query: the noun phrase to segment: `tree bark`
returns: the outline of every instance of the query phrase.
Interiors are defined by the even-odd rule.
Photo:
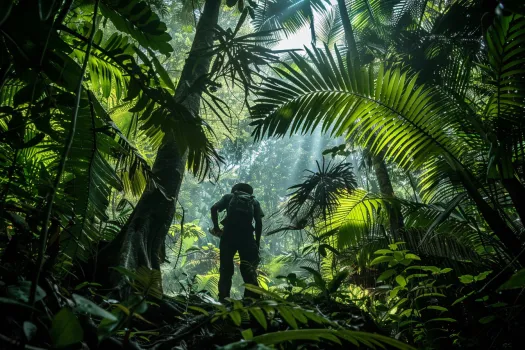
[[[395,195],[386,164],[382,155],[382,154],[373,156],[373,166],[378,183],[381,195],[387,198],[394,198]],[[390,230],[394,240],[399,241],[401,238],[400,231],[404,226],[404,218],[398,206],[394,203],[390,203],[387,208],[389,218]]]
[[[360,61],[354,34],[348,11],[345,0],[337,0],[345,37],[345,38],[352,62],[359,64]]]
[[[348,47],[350,60],[354,65],[360,65],[360,58],[347,6],[345,0],[337,0],[346,42]],[[394,191],[390,179],[384,158],[384,152],[382,152],[378,155],[373,155],[373,166],[378,182],[381,194],[386,197],[393,198],[394,196]],[[390,230],[394,240],[398,241],[400,237],[399,232],[404,225],[404,220],[400,210],[393,202],[387,209],[389,218]]]
[[[144,266],[153,269],[159,269],[162,262],[161,252],[175,213],[176,202],[178,197],[186,165],[187,155],[187,149],[179,146],[176,141],[173,133],[168,130],[163,139],[155,160],[152,170],[159,188],[151,180],[147,185],[145,190],[127,222],[117,237],[100,252],[97,263],[97,277],[108,284],[119,287],[123,278],[112,273],[108,269],[115,266],[122,266],[130,270],[135,270],[139,267]],[[183,68],[175,94],[175,99],[180,102],[194,114],[198,116],[202,94],[194,92],[188,95],[188,90],[196,80],[209,72],[212,56],[207,57],[194,51],[212,47],[214,39],[213,29],[218,23],[221,0],[207,0],[197,26],[192,48]],[[110,277],[109,281],[103,280]]]

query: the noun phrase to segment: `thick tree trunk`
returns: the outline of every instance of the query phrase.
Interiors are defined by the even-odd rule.
[[[111,285],[118,286],[122,279],[114,274],[110,274],[109,268],[115,266],[122,266],[133,271],[139,267],[143,266],[153,269],[159,269],[162,262],[161,251],[168,231],[171,225],[174,216],[176,203],[183,178],[187,157],[187,150],[178,145],[173,134],[167,131],[160,147],[152,170],[157,178],[156,182],[162,191],[150,181],[131,215],[123,229],[113,241],[99,253],[97,275],[101,279],[111,276],[111,281],[105,281]],[[191,51],[182,71],[175,95],[175,99],[179,101],[194,114],[198,116],[201,99],[201,93],[193,93],[188,95],[187,91],[198,78],[208,73],[212,58],[193,52],[209,47],[213,44],[214,36],[212,29],[217,26],[221,0],[207,0],[198,23]]]
[[[395,197],[393,188],[388,171],[386,164],[382,155],[377,156],[373,156],[373,166],[378,183],[381,195],[387,198],[393,198]],[[391,203],[388,207],[388,211],[389,221],[391,233],[393,237],[396,241],[400,240],[400,231],[404,226],[404,219],[401,212],[399,207],[395,203]]]

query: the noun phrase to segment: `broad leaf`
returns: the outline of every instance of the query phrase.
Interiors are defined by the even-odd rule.
[[[102,308],[97,305],[91,301],[77,294],[73,294],[72,297],[76,304],[75,311],[92,315],[97,316],[111,320],[116,321],[117,319],[114,315]]]
[[[55,347],[60,348],[66,347],[80,342],[83,340],[84,332],[76,316],[67,308],[62,308],[55,316],[53,319],[50,334],[51,338]]]
[[[499,290],[517,289],[521,289],[525,287],[525,269],[521,269],[513,275],[511,276],[509,280],[502,284],[498,289]]]

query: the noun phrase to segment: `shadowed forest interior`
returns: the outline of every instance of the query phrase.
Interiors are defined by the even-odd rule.
[[[525,3],[520,0],[0,0],[0,310],[0,349],[209,349],[522,349],[525,327]],[[234,266],[231,290],[228,266]]]

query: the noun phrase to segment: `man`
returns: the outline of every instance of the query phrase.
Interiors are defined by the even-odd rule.
[[[262,219],[264,215],[259,202],[253,197],[253,189],[249,184],[239,183],[232,187],[231,193],[225,195],[211,207],[211,216],[214,227],[212,233],[220,238],[220,260],[219,301],[223,301],[230,296],[230,292],[234,270],[234,256],[238,250],[240,258],[240,270],[244,283],[258,285],[256,271],[259,261],[259,249],[262,230]],[[220,222],[225,229],[220,230],[217,213],[227,209],[226,218]],[[244,297],[257,297],[255,293],[245,290]],[[255,221],[255,228],[252,225]],[[255,239],[253,234],[255,229]]]

